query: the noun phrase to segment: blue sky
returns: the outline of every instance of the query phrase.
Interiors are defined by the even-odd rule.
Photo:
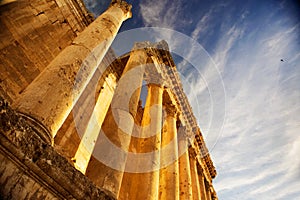
[[[124,22],[120,32],[127,33],[143,27],[156,27],[153,41],[164,39],[168,42],[184,84],[184,88],[188,96],[205,138],[218,173],[214,183],[219,199],[300,199],[300,25],[300,4],[291,0],[282,1],[276,0],[221,1],[189,0],[136,1],[130,0],[133,7],[133,18]],[[85,0],[87,7],[97,16],[106,9],[110,1]],[[180,33],[192,39],[186,42]],[[134,40],[144,40],[144,37],[135,37]],[[128,52],[132,45],[128,43]]]

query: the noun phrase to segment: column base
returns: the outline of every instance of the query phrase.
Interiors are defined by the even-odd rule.
[[[37,134],[42,140],[44,142],[53,146],[54,142],[54,139],[53,139],[51,134],[50,133],[43,124],[38,121],[30,116],[21,112],[16,112],[16,115],[22,120],[31,128],[32,128],[34,133],[38,133]]]
[[[19,112],[11,108],[5,100],[0,95],[0,127],[1,129],[6,131],[10,131],[11,134],[16,136],[17,138],[20,133],[20,130],[26,130],[30,129],[33,134],[37,136],[44,142],[51,145],[53,144],[53,139],[50,133],[46,128],[45,126],[35,119],[31,117],[26,114]]]

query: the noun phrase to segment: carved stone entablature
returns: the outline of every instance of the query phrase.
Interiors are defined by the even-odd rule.
[[[78,12],[84,16],[82,19],[83,19],[82,22],[86,24],[84,25],[88,25],[93,22],[95,18],[94,19],[94,15],[91,12],[87,10],[82,0],[74,0],[76,1],[72,0],[74,1],[69,1],[69,3],[74,3],[76,7],[79,7]]]
[[[124,13],[128,18],[132,17],[131,8],[132,10],[132,5],[127,3],[126,1],[122,0],[112,0],[110,6],[114,6],[118,7],[122,9]]]

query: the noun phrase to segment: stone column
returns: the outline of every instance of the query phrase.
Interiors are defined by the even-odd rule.
[[[143,199],[147,200],[158,199],[159,179],[160,153],[161,140],[162,110],[162,100],[163,88],[161,85],[150,83],[148,86],[148,94],[146,100],[142,122],[142,128],[141,141],[136,148],[138,153],[150,153],[151,155],[148,159],[144,159],[140,160],[137,164],[139,169],[143,169],[144,167],[152,171],[141,173],[137,172],[135,178],[132,182],[132,187],[136,189],[132,193],[135,197],[129,199]]]
[[[86,86],[92,77],[95,71],[106,53],[117,33],[123,21],[131,16],[131,6],[124,1],[118,0],[113,0],[109,8],[83,31],[79,35],[72,43],[72,44],[64,49],[46,68],[25,90],[13,106],[21,113],[28,117],[35,125],[45,128],[48,132],[48,136],[42,136],[48,138],[48,142],[55,136],[57,131],[61,126]]]
[[[199,178],[198,177],[197,163],[195,150],[192,147],[188,150],[190,150],[190,164],[191,170],[192,184],[193,198],[194,200],[198,200],[201,199],[200,192]]]
[[[179,200],[179,180],[178,157],[177,134],[176,120],[177,122],[177,108],[173,105],[169,103],[165,103],[166,116],[166,122],[165,120],[166,131],[163,131],[162,135],[161,156],[161,161],[160,178],[159,185],[160,183],[159,194],[159,199],[172,200]]]
[[[131,136],[134,125],[134,120],[137,110],[143,78],[146,63],[147,65],[148,56],[143,46],[143,43],[137,43],[133,48],[122,75],[117,85],[113,98],[110,109],[109,109],[103,124],[93,153],[94,161],[89,163],[86,174],[94,183],[100,187],[110,191],[118,198],[126,163]]]
[[[190,163],[188,149],[188,139],[185,135],[184,133],[180,133],[179,138],[179,148],[178,152],[180,153],[183,152],[183,153],[179,158],[179,176],[180,186],[179,184],[180,192],[180,199],[185,200],[191,200],[192,198],[192,183],[190,167]]]
[[[201,168],[202,167],[198,165],[199,182],[200,188],[200,199],[202,200],[206,200],[207,198],[206,190],[205,179],[203,172]]]
[[[84,134],[82,136],[80,144],[74,157],[74,166],[80,171],[81,171],[84,175],[90,159],[96,143],[101,127],[106,115],[113,97],[114,92],[116,85],[116,78],[114,74],[110,74],[106,77],[95,106],[91,116]]]
[[[212,197],[210,188],[210,184],[205,180],[206,192],[206,194],[207,200],[212,200]]]

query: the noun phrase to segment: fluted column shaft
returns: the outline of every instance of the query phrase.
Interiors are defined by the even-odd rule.
[[[93,22],[73,41],[71,45],[65,48],[45,69],[25,90],[13,106],[20,112],[34,119],[48,130],[53,139],[63,123],[86,86],[92,77],[99,64],[102,60],[116,35],[123,21],[131,16],[131,6],[123,1],[113,1],[110,7],[100,16]]]
[[[116,78],[114,74],[109,74],[106,78],[103,85],[99,95],[95,106],[91,116],[84,134],[83,135],[80,144],[74,157],[74,163],[75,167],[80,170],[84,175],[96,143],[101,127],[106,115],[113,97],[114,92],[116,85]]]
[[[159,199],[170,200],[179,200],[179,176],[178,157],[177,134],[177,129],[176,125],[177,117],[177,109],[173,104],[165,105],[166,114],[166,118],[165,125],[167,130],[162,133],[161,158],[160,180],[159,182],[160,186],[159,191]]]

